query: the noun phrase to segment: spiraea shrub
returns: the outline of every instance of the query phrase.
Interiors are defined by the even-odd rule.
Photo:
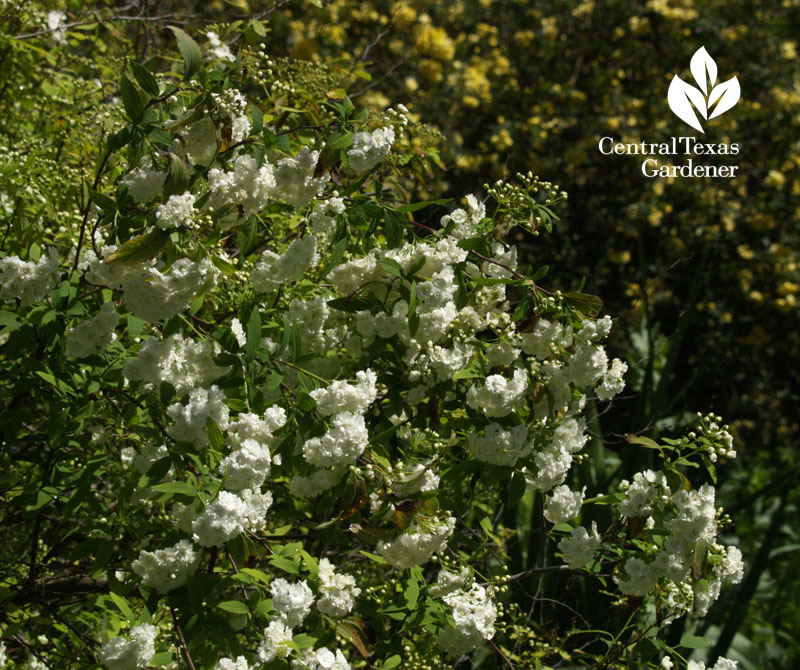
[[[424,199],[426,179],[437,164],[437,132],[409,118],[402,105],[373,116],[356,109],[341,86],[347,71],[270,56],[262,45],[269,22],[230,26],[223,33],[246,37],[224,43],[212,29],[192,36],[175,25],[159,34],[160,53],[146,61],[115,55],[105,27],[89,26],[78,40],[92,42],[97,61],[69,59],[72,29],[63,15],[32,15],[49,25],[39,38],[3,37],[4,53],[52,89],[4,99],[4,133],[23,132],[1,157],[3,244],[0,260],[3,465],[0,477],[4,538],[0,551],[3,663],[9,667],[129,670],[148,667],[293,670],[683,666],[697,638],[668,647],[663,628],[679,616],[702,617],[726,584],[742,579],[741,553],[718,538],[729,522],[715,501],[716,460],[735,456],[730,434],[717,416],[698,416],[693,432],[669,440],[628,435],[628,451],[650,450],[652,467],[607,490],[592,477],[596,416],[625,388],[626,363],[608,357],[603,344],[614,324],[595,295],[546,289],[557,269],[521,263],[507,234],[514,229],[544,245],[566,193],[528,173],[505,182],[477,183],[461,202]],[[57,132],[47,125],[67,114]],[[723,658],[713,668],[735,667]]]

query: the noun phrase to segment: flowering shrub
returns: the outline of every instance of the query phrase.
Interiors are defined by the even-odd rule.
[[[160,75],[130,59],[119,83],[119,102],[108,101],[109,126],[93,176],[82,183],[82,212],[56,231],[40,226],[35,243],[8,234],[0,267],[4,420],[3,506],[13,531],[3,547],[4,657],[35,667],[132,669],[153,666],[227,669],[347,670],[351,668],[542,667],[568,657],[577,667],[669,667],[677,652],[658,632],[677,616],[703,616],[725,585],[742,578],[741,553],[716,541],[728,521],[715,502],[715,459],[735,456],[730,434],[717,417],[698,417],[694,432],[670,441],[630,435],[630,450],[653,450],[652,466],[610,491],[581,475],[596,411],[622,391],[627,364],[608,357],[603,345],[613,325],[596,296],[541,287],[549,268],[523,265],[505,235],[512,227],[531,235],[549,229],[566,194],[529,174],[467,194],[464,203],[412,199],[417,176],[435,157],[434,134],[410,119],[401,106],[375,118],[353,108],[335,69],[269,58],[261,48],[232,48],[211,32],[205,54],[185,31],[172,27],[183,63]],[[554,618],[532,637],[530,618],[538,599],[527,587],[552,573],[565,608],[583,592],[600,604],[595,623]],[[509,575],[507,558],[527,544],[527,570]],[[536,519],[526,537],[509,523],[519,511]]]

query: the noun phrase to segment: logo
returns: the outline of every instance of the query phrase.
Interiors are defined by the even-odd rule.
[[[668,92],[668,105],[676,116],[693,128],[703,133],[705,132],[695,112],[695,108],[704,120],[708,121],[726,112],[736,105],[741,95],[739,82],[736,76],[724,82],[717,84],[717,65],[703,46],[694,53],[690,63],[690,69],[698,88],[685,82],[677,75],[673,77]]]

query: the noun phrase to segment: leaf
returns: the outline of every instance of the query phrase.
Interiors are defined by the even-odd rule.
[[[135,621],[135,617],[133,612],[129,606],[126,600],[119,595],[111,591],[109,594],[111,598],[116,605],[120,610],[129,622]]]
[[[713,86],[716,80],[717,74],[717,66],[715,62],[703,46],[696,51],[692,57],[690,63],[690,69],[695,80],[704,94],[708,94],[709,86]]]
[[[185,163],[177,154],[171,152],[168,154],[169,162],[168,172],[164,187],[164,196],[167,198],[172,195],[183,194],[186,190],[190,181],[190,173],[189,169]]]
[[[342,637],[351,643],[365,659],[369,658],[371,654],[367,649],[362,639],[358,628],[353,624],[348,621],[341,621],[336,624],[336,632]]]
[[[243,603],[239,601],[226,601],[220,602],[217,606],[217,608],[230,613],[241,615],[241,614],[248,615],[250,614],[249,608]]]
[[[706,648],[712,645],[713,641],[707,638],[692,635],[687,633],[681,639],[678,646],[690,649],[701,649]]]
[[[261,339],[261,319],[258,304],[252,310],[247,323],[245,356],[247,361],[253,360]]]
[[[292,560],[279,556],[275,556],[270,559],[270,564],[275,567],[288,573],[296,575],[300,573],[297,564]]]
[[[402,660],[401,656],[397,655],[393,655],[385,660],[382,666],[382,670],[393,670],[401,665]]]
[[[400,206],[395,209],[395,212],[400,213],[406,213],[415,212],[430,206],[441,206],[447,204],[452,200],[448,198],[446,199],[442,199],[424,202],[410,203]]]
[[[120,90],[122,100],[126,113],[133,123],[139,123],[142,119],[144,112],[144,105],[134,84],[124,74],[121,79]]]
[[[178,44],[178,48],[184,60],[184,80],[189,78],[200,68],[202,61],[202,53],[196,42],[183,29],[173,26],[168,26],[175,36]]]
[[[592,318],[596,318],[603,306],[603,302],[599,297],[587,294],[575,292],[564,293],[562,297],[566,303],[587,317]]]
[[[725,82],[721,83],[714,88],[709,95],[709,110],[719,97],[719,102],[711,113],[708,118],[712,119],[722,114],[730,109],[737,104],[741,94],[740,85],[736,76]]]
[[[402,277],[403,273],[402,267],[400,265],[397,261],[391,258],[382,258],[377,260],[377,265],[386,272],[397,277]]]
[[[660,445],[650,438],[644,436],[640,436],[629,434],[626,437],[627,441],[632,444],[637,444],[648,448],[657,449],[661,449]]]
[[[692,565],[693,569],[693,573],[695,580],[701,579],[705,573],[708,565],[709,548],[709,544],[707,540],[702,538],[696,542],[693,555],[693,561]]]
[[[148,260],[156,256],[164,246],[169,238],[170,232],[160,229],[155,229],[151,231],[130,239],[123,244],[114,252],[108,256],[105,262],[107,265],[130,264]]]
[[[698,119],[692,106],[693,104],[701,113],[704,119],[707,117],[706,103],[703,95],[701,91],[683,81],[678,75],[675,75],[669,87],[668,94],[668,103],[670,108],[676,116],[693,128],[703,133],[705,133]]]
[[[193,486],[186,482],[180,482],[176,481],[174,482],[169,482],[153,485],[151,488],[156,491],[162,493],[186,495],[193,497],[197,496],[197,491]]]
[[[131,61],[130,64],[133,75],[137,82],[145,92],[154,97],[158,97],[159,93],[159,87],[155,77],[146,67],[135,61]]]
[[[209,439],[209,443],[212,448],[217,451],[221,451],[224,445],[224,438],[221,429],[211,416],[206,417],[206,431]]]
[[[116,211],[116,204],[114,200],[108,196],[98,192],[90,188],[88,190],[89,199],[105,213]]]
[[[387,562],[382,556],[371,553],[363,550],[359,550],[359,553],[363,555],[371,560],[376,563],[381,564],[387,564]]]
[[[407,610],[412,611],[416,608],[420,590],[419,583],[416,575],[412,574],[408,581],[403,595],[406,602]]]

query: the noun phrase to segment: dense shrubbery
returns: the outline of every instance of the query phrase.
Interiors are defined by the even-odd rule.
[[[286,26],[283,14],[213,27],[193,38],[162,20],[104,20],[5,3],[0,63],[6,78],[0,105],[3,246],[0,260],[4,469],[0,482],[6,538],[2,552],[3,641],[10,661],[32,667],[112,667],[279,668],[576,667],[666,667],[705,642],[690,635],[668,640],[668,625],[678,617],[703,618],[724,584],[742,579],[741,553],[716,538],[730,523],[715,501],[716,460],[735,456],[728,428],[715,416],[697,416],[669,439],[630,435],[621,457],[601,444],[599,416],[622,389],[627,366],[603,350],[611,325],[596,297],[577,291],[567,264],[517,259],[568,205],[564,191],[527,173],[491,186],[463,180],[464,204],[430,199],[444,184],[438,133],[403,107],[359,112],[346,93],[371,76],[348,62],[325,65],[270,55],[267,46]],[[441,28],[424,24],[409,31],[432,73],[457,53]],[[665,391],[634,371],[637,390],[656,405]],[[652,414],[622,415],[617,430],[638,433]],[[369,32],[370,12],[337,18]]]

